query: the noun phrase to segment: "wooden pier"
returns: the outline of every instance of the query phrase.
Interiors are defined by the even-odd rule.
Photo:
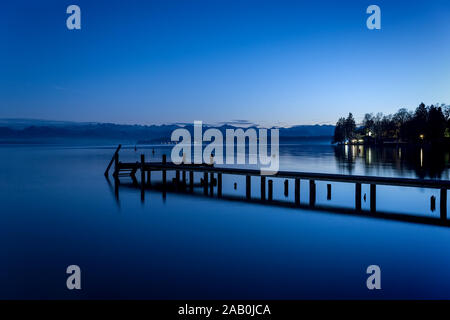
[[[300,202],[300,180],[309,180],[309,200],[308,207],[314,208],[316,204],[317,181],[348,183],[355,184],[355,195],[354,212],[362,212],[362,184],[370,185],[369,199],[370,203],[370,213],[377,213],[376,196],[377,185],[403,187],[427,188],[440,190],[440,219],[445,221],[445,225],[448,225],[447,214],[447,191],[450,187],[450,180],[417,179],[335,174],[288,171],[279,171],[272,175],[262,175],[259,169],[227,168],[204,164],[175,164],[167,161],[165,154],[160,162],[146,162],[143,153],[138,162],[119,162],[119,151],[122,146],[119,145],[105,173],[108,177],[110,169],[114,163],[113,177],[118,181],[120,177],[129,176],[137,183],[136,174],[140,170],[140,185],[142,191],[152,185],[151,178],[151,172],[162,172],[162,186],[164,190],[167,185],[167,171],[176,172],[172,183],[179,189],[188,190],[192,192],[197,185],[194,180],[194,173],[202,173],[203,177],[199,181],[205,195],[213,195],[215,187],[217,197],[222,197],[222,175],[245,176],[245,200],[252,200],[252,177],[260,177],[260,197],[256,200],[267,202],[273,201],[273,180],[278,179],[284,179],[284,193],[287,197],[289,190],[289,179],[294,180],[294,206],[303,206]],[[327,184],[327,199],[331,200],[331,184]],[[432,196],[431,205],[436,201]],[[187,182],[187,173],[189,178]]]

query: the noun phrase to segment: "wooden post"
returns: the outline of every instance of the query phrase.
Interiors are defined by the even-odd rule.
[[[272,201],[273,197],[273,180],[268,180],[268,200],[271,201]]]
[[[217,178],[217,193],[218,197],[221,197],[222,195],[222,173],[218,173]]]
[[[118,178],[119,170],[119,155],[120,154],[116,153],[114,155],[114,171],[113,176],[116,178]]]
[[[246,178],[246,198],[249,199],[251,198],[251,176],[247,175]]]
[[[370,187],[370,211],[372,212],[376,212],[376,184],[371,184]]]
[[[141,169],[140,167],[141,175],[141,186],[143,187],[145,184],[145,171],[144,167],[145,163],[145,155],[143,154],[142,153],[140,157],[141,161]]]
[[[300,180],[301,179],[297,178],[295,180],[295,203],[298,207],[300,204]]]
[[[331,184],[327,184],[327,200],[331,200]]]
[[[436,198],[435,196],[431,196],[430,201],[430,209],[433,213],[436,209]]]
[[[141,173],[141,202],[144,203],[145,197],[145,187],[144,189],[145,183],[145,172],[144,168],[145,162],[145,158],[144,154],[141,154],[141,169],[140,167]]]
[[[260,181],[261,187],[261,200],[265,200],[266,196],[266,190],[265,192],[266,186],[266,178],[265,176],[261,176],[261,183]]]
[[[361,211],[361,183],[356,183],[355,186],[355,207],[356,211]]]
[[[284,194],[286,198],[288,196],[289,182],[287,178],[284,182]]]
[[[189,177],[190,191],[193,192],[194,186],[194,172],[192,171],[189,172]]]
[[[440,191],[440,218],[446,220],[447,218],[447,189],[443,188]]]
[[[108,177],[109,172],[110,168],[115,160],[116,158],[116,154],[117,156],[117,163],[118,161],[118,153],[120,150],[122,146],[123,145],[119,144],[118,147],[115,152],[105,171],[104,175],[107,177]]]
[[[178,170],[176,170],[176,175],[175,180],[176,188],[179,189],[180,185],[180,171]]]
[[[311,207],[315,206],[316,198],[316,187],[315,182],[314,180],[310,180],[310,184],[309,182],[310,188],[310,194],[309,196],[310,200],[309,204]]]
[[[210,196],[213,196],[214,194],[214,174],[212,171],[210,174]]]
[[[207,195],[208,193],[208,172],[205,171],[204,173],[203,184],[204,190],[204,194]]]
[[[163,186],[165,189],[166,185],[166,170],[162,170],[162,174]],[[164,153],[162,156],[162,162],[164,166],[166,163],[166,156]]]

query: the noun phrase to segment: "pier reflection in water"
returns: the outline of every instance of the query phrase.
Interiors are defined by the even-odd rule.
[[[141,201],[145,201],[145,190],[150,188],[161,191],[165,201],[167,192],[187,193],[193,195],[200,195],[195,192],[195,187],[202,187],[204,196],[210,195],[225,200],[257,202],[261,204],[289,206],[341,213],[361,215],[372,217],[447,226],[447,197],[448,181],[423,179],[379,178],[371,176],[359,176],[312,173],[301,173],[293,171],[281,171],[267,182],[268,190],[266,195],[266,177],[259,176],[259,170],[181,165],[177,166],[166,162],[164,154],[162,162],[145,162],[145,154],[140,155],[141,162],[120,162],[116,151],[115,156],[114,189],[117,202],[119,203],[119,194],[120,176],[125,176],[130,172],[131,183],[125,185],[128,186],[139,187],[141,191]],[[440,205],[440,219],[428,214],[398,214],[393,211],[381,211],[376,209],[377,184],[392,189],[403,187],[426,189],[440,189],[439,199]],[[322,204],[316,205],[316,181],[326,182],[326,201],[332,201],[332,181],[336,184],[351,184],[355,185],[353,210],[348,207],[342,208],[336,205]],[[235,180],[245,176],[245,197],[229,194],[223,195],[222,186],[222,174],[226,175]],[[361,146],[343,146],[343,153],[348,163],[354,163],[358,155],[364,158],[370,166],[372,162],[372,149]],[[294,203],[273,199],[273,183],[274,179],[278,180],[282,179],[284,199],[289,197],[289,184],[294,183]],[[307,180],[309,184],[309,200],[307,204],[301,203],[300,194],[301,180]],[[367,198],[366,192],[362,198],[362,184],[369,185],[370,210],[366,213],[362,205],[362,199],[366,202]],[[260,192],[258,198],[252,197],[251,187],[256,177]],[[436,195],[430,195],[430,212],[436,211]],[[162,181],[152,182],[150,176],[159,172],[162,176]],[[167,174],[170,170],[175,173],[171,183],[167,183]],[[423,148],[419,152],[421,165],[423,168]],[[396,152],[401,160],[401,148],[396,148]],[[140,169],[140,182],[136,178],[136,171]],[[195,179],[195,174],[200,174],[199,185]],[[237,190],[237,182],[233,182],[234,190]],[[335,149],[335,154],[339,155],[341,150]]]

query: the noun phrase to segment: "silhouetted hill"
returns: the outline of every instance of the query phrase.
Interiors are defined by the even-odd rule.
[[[78,140],[87,141],[91,140],[100,141],[104,140],[134,144],[138,143],[165,143],[170,142],[171,133],[178,128],[185,128],[193,134],[193,125],[172,124],[164,125],[121,125],[109,123],[83,123],[20,119],[0,119],[0,139],[4,143],[8,141],[29,141],[38,140],[42,142],[55,139],[62,140]],[[310,138],[313,139],[319,137],[331,140],[334,130],[334,126],[328,125],[301,125],[288,128],[280,128],[280,141]],[[236,129],[236,126],[226,124],[221,126],[211,126],[220,130],[225,135],[226,129]],[[204,125],[204,130],[210,126],[206,125]]]

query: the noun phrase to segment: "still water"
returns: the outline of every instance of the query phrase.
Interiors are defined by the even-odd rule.
[[[159,191],[146,190],[144,204],[140,199],[140,192],[127,186],[130,179],[122,178],[119,201],[114,197],[114,187],[105,180],[103,172],[114,151],[113,147],[24,146],[1,146],[0,151],[0,260],[0,299],[92,298],[117,299],[212,299],[389,298],[450,298],[450,228],[336,214],[324,212],[218,200],[214,198],[167,193],[165,200]],[[425,150],[410,150],[394,148],[333,147],[328,144],[280,146],[280,169],[317,172],[422,178],[449,179],[448,153]],[[439,212],[430,210],[430,196],[440,197],[438,190],[386,187],[378,186],[377,191],[377,210],[439,217]],[[354,203],[354,184],[333,184],[331,201],[326,199],[326,183],[317,182],[317,203],[351,208]],[[137,161],[141,152],[146,153],[146,159],[158,161],[163,153],[169,153],[169,147],[153,146],[135,152],[133,148],[123,149],[120,155],[122,161]],[[66,266],[79,265],[82,271],[82,291],[66,290]],[[366,268],[373,264],[381,266],[381,291],[369,291],[366,287]],[[224,194],[245,195],[245,178],[224,176]],[[283,181],[274,181],[274,199],[293,201],[292,180],[287,198],[283,192]],[[307,181],[301,181],[301,202],[308,202]],[[254,187],[251,195],[259,197],[259,187]],[[369,194],[367,186],[363,185],[362,192]],[[363,201],[363,209],[370,205]]]

